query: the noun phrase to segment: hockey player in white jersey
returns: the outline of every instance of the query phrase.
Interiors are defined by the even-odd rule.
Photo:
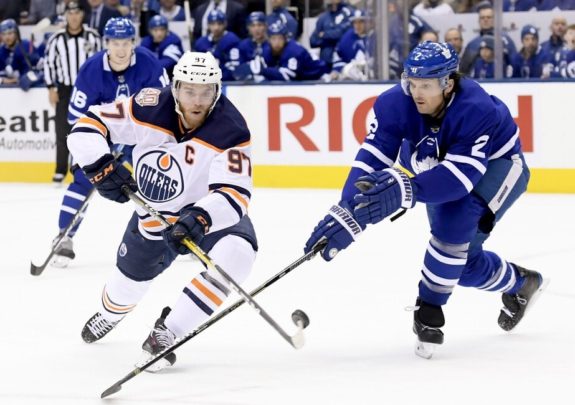
[[[167,268],[178,255],[191,252],[179,242],[187,236],[197,244],[238,283],[242,283],[250,273],[257,252],[257,242],[254,230],[247,213],[252,187],[250,152],[250,133],[241,114],[221,92],[221,71],[215,58],[209,53],[186,52],[175,66],[172,88],[146,88],[133,97],[110,104],[91,107],[85,116],[78,121],[68,138],[68,146],[75,159],[102,196],[121,203],[129,201],[122,188],[126,186],[140,193],[144,200],[166,217],[173,225],[167,229],[139,207],[130,220],[117,253],[117,267],[104,286],[99,309],[87,322],[82,331],[82,337],[88,344],[99,340],[114,328],[136,305],[145,294],[154,278]],[[173,309],[165,308],[142,348],[151,354],[157,354],[209,318],[229,294],[227,282],[219,275],[207,269],[185,286]],[[110,154],[108,142],[133,145],[134,176]],[[176,358],[173,352],[154,365],[153,371],[172,365]]]

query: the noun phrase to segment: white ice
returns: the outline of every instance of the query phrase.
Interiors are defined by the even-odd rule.
[[[76,260],[66,270],[48,267],[39,278],[29,275],[30,260],[39,265],[45,258],[57,229],[58,209],[64,190],[47,185],[5,185],[0,185],[0,209],[2,213],[0,291],[0,405],[41,404],[200,404],[204,405],[383,404],[514,404],[572,403],[575,374],[575,244],[573,239],[575,195],[525,195],[498,225],[486,245],[511,261],[542,272],[552,282],[516,331],[506,334],[495,323],[501,306],[499,295],[458,287],[446,307],[445,343],[431,360],[420,359],[413,353],[412,313],[403,310],[415,300],[421,264],[429,234],[424,207],[417,207],[395,223],[385,222],[367,230],[360,240],[328,264],[318,257],[305,263],[257,297],[258,302],[290,333],[296,331],[290,316],[294,309],[305,310],[311,319],[304,348],[296,352],[251,308],[243,306],[178,349],[176,367],[161,374],[142,373],[123,385],[123,389],[105,401],[99,399],[101,392],[128,373],[140,356],[140,346],[164,306],[174,304],[184,285],[202,268],[197,262],[183,257],[161,276],[137,308],[105,339],[89,346],[80,339],[80,329],[97,308],[102,287],[115,262],[115,253],[132,209],[131,204],[118,205],[96,196],[75,239]],[[255,189],[250,210],[259,237],[260,251],[252,274],[244,286],[249,291],[302,255],[302,247],[312,229],[338,197],[336,190],[287,190]]]

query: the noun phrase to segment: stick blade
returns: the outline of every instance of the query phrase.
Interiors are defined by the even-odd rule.
[[[102,391],[101,397],[102,399],[107,397],[121,390],[122,386],[122,385],[117,383],[111,386],[103,392]]]
[[[38,266],[34,265],[31,261],[30,268],[30,274],[35,276],[39,276],[43,271],[45,267],[46,266]]]

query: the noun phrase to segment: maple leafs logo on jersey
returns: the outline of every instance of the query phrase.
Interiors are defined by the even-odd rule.
[[[143,196],[150,201],[155,202],[166,202],[174,199],[182,194],[184,185],[183,180],[182,170],[178,162],[168,152],[160,150],[155,150],[147,153],[138,159],[135,172],[138,187]]]

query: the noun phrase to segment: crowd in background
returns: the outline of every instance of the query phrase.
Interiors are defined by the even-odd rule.
[[[303,1],[271,0],[272,12],[265,15],[266,0],[191,0],[189,4],[193,25],[189,47],[193,50],[212,53],[219,60],[225,81],[279,81],[322,80],[326,82],[338,80],[366,80],[374,78],[375,31],[384,26],[374,20],[370,12],[362,9],[371,0],[309,0],[310,15],[317,17],[316,25],[308,40],[302,41]],[[402,71],[402,57],[417,44],[426,40],[450,42],[461,57],[460,70],[470,77],[482,79],[494,77],[494,11],[489,1],[465,0],[430,0],[412,1],[407,43],[404,38],[404,20],[401,14],[402,4],[399,0],[389,0],[389,63],[391,79],[398,79]],[[65,9],[70,0],[0,0],[0,80],[3,85],[19,85],[24,89],[45,84],[44,50],[51,34],[46,34],[43,42],[38,46],[26,38],[20,38],[19,25],[28,24],[66,26]],[[186,21],[184,2],[176,0],[77,0],[83,12],[83,24],[101,35],[107,20],[116,17],[127,17],[139,27],[140,45],[150,50],[161,60],[168,72],[183,51],[181,39],[168,28],[172,21]],[[503,37],[504,76],[510,78],[575,78],[575,25],[569,23],[566,18],[558,16],[553,19],[547,33],[530,24],[521,27],[521,43],[517,44],[505,33]],[[459,28],[441,27],[445,34],[441,39],[436,28],[424,20],[433,15],[445,15],[472,11],[477,14],[480,28],[479,35],[465,45]],[[503,11],[575,10],[575,0],[504,0]]]

